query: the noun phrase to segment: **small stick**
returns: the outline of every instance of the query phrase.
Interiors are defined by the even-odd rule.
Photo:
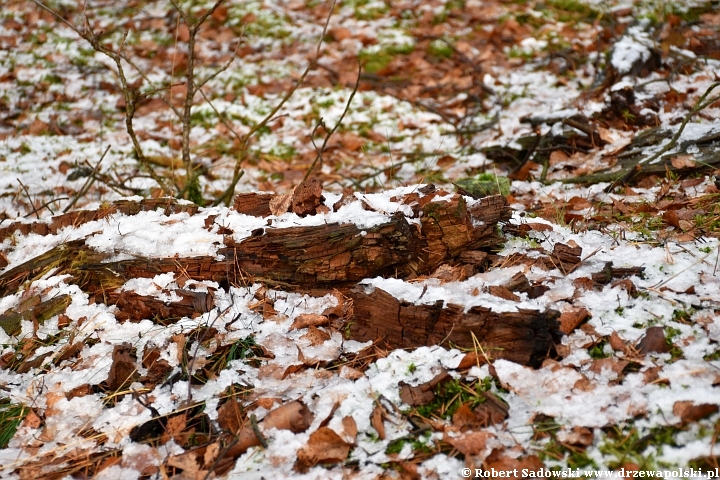
[[[30,205],[33,210],[33,212],[36,216],[36,217],[39,221],[40,217],[38,211],[34,205],[34,202],[31,197],[26,187],[21,181],[18,177],[17,180],[20,185],[28,198]]]
[[[348,111],[354,97],[358,90],[361,77],[362,69],[361,65],[358,63],[358,73],[355,85],[351,93],[344,109],[340,117],[334,127],[328,133],[319,151],[318,151],[315,159],[306,173],[303,179],[303,181],[307,180],[311,173],[315,168],[318,163],[322,167],[322,155],[326,148],[330,138],[339,127]]]

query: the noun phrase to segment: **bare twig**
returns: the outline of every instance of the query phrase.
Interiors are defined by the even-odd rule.
[[[97,178],[96,173],[110,148],[109,144],[104,151],[101,157],[97,163],[93,168],[93,172],[86,181],[82,188],[78,191],[69,204],[63,209],[63,213],[68,212],[82,196],[84,196]]]
[[[230,185],[213,203],[214,207],[221,204],[229,205],[235,190],[236,185],[244,173],[241,169],[248,152],[250,144],[250,140],[256,132],[268,124],[268,123],[292,96],[299,87],[304,81],[308,74],[315,66],[320,55],[322,43],[327,31],[332,14],[337,0],[333,0],[321,34],[318,40],[315,53],[313,58],[294,85],[268,114],[265,118],[255,125],[243,138]]]
[[[129,84],[122,63],[125,58],[121,53],[109,49],[102,44],[100,36],[94,32],[86,15],[85,18],[85,28],[81,29],[67,20],[54,10],[38,0],[31,0],[36,5],[50,13],[61,22],[70,28],[89,43],[94,50],[107,56],[115,63],[126,105],[125,114],[125,123],[127,132],[131,139],[136,156],[141,165],[146,169],[151,177],[166,193],[170,191],[167,186],[165,180],[157,174],[147,160],[133,127],[133,120],[137,105],[137,101],[141,98],[136,88]],[[123,45],[128,32],[126,31],[121,45]]]
[[[693,116],[719,99],[720,97],[714,97],[706,101],[706,99],[711,92],[720,85],[720,82],[716,81],[708,87],[704,93],[697,101],[693,107],[684,118],[680,126],[675,134],[668,144],[657,152],[649,157],[645,159],[640,160],[636,166],[632,168],[621,178],[613,183],[605,189],[606,193],[611,192],[617,183],[624,184],[628,182],[642,169],[642,165],[650,163],[660,157],[671,149],[675,147],[685,128]]]
[[[361,71],[362,69],[360,64],[358,64],[358,73],[356,82],[347,102],[345,108],[334,126],[327,134],[320,149],[317,152],[316,157],[306,173],[303,180],[307,180],[307,179],[318,164],[319,162],[319,167],[322,167],[322,155],[326,148],[330,138],[340,126],[343,119],[349,110],[350,106],[359,86],[361,75]]]
[[[34,214],[35,214],[37,219],[39,220],[40,218],[39,213],[34,204],[34,202],[29,193],[27,188],[26,187],[18,177],[17,180],[19,184],[20,184],[23,190],[27,197]]]

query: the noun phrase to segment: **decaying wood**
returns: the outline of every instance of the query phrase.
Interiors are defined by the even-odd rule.
[[[421,226],[410,224],[404,215],[396,214],[386,223],[370,228],[362,229],[353,224],[328,225],[282,229],[268,229],[236,244],[230,239],[226,240],[226,248],[219,251],[234,264],[240,274],[300,285],[314,285],[341,282],[356,282],[369,277],[390,275],[405,278],[411,278],[431,271],[443,262],[455,257],[465,251],[497,244],[500,240],[495,234],[495,227],[499,221],[508,220],[510,211],[503,196],[490,196],[469,207],[462,196],[457,195],[450,201],[429,202],[422,206]]]
[[[24,282],[41,276],[53,269],[73,275],[76,283],[93,295],[103,295],[117,288],[130,278],[151,278],[160,273],[177,272],[197,280],[211,280],[223,284],[240,285],[261,281],[287,288],[308,288],[355,283],[365,278],[379,276],[410,278],[433,271],[437,266],[467,251],[498,244],[502,240],[494,233],[497,222],[509,220],[510,210],[505,199],[501,195],[487,197],[469,207],[462,195],[455,195],[449,200],[431,201],[413,206],[419,214],[420,225],[410,223],[402,213],[391,216],[388,222],[364,230],[353,224],[329,224],[309,227],[273,228],[260,229],[250,237],[236,243],[228,234],[225,247],[218,252],[224,259],[213,257],[138,259],[115,262],[104,262],[104,256],[85,246],[83,240],[68,242],[0,275],[0,294],[7,294],[18,290]]]
[[[15,335],[21,332],[21,321],[35,321],[41,324],[46,320],[54,316],[64,312],[70,303],[71,299],[70,295],[60,295],[44,301],[40,301],[40,295],[36,295],[24,301],[15,308],[0,314],[0,326],[9,335]]]
[[[271,215],[270,202],[277,195],[270,193],[241,193],[236,196],[233,209],[241,213],[258,217],[266,217]]]
[[[365,292],[364,287],[360,286],[352,290],[350,296],[353,300],[354,315],[349,321],[346,328],[350,338],[359,341],[379,341],[391,348],[414,348],[427,345],[453,345],[461,348],[476,349],[473,334],[489,359],[502,358],[537,368],[554,346],[553,337],[558,330],[558,312],[551,310],[544,312],[522,309],[512,312],[494,312],[484,307],[473,307],[466,313],[461,305],[447,304],[441,301],[431,305],[417,305],[402,301],[377,287],[371,292]]]
[[[16,292],[27,282],[48,274],[70,273],[73,282],[100,301],[118,306],[117,316],[121,320],[153,319],[162,324],[208,312],[214,305],[212,295],[181,289],[176,291],[183,299],[178,302],[167,302],[129,292],[120,292],[118,288],[131,278],[151,278],[159,274],[172,272],[185,278],[215,281],[224,286],[249,284],[260,281],[276,287],[306,289],[349,288],[360,280],[378,276],[411,278],[432,273],[449,262],[473,264],[486,263],[487,254],[480,249],[498,244],[501,240],[496,234],[497,223],[510,219],[510,210],[503,196],[490,196],[469,205],[463,196],[456,194],[448,198],[446,193],[438,191],[422,197],[416,192],[401,200],[413,209],[414,219],[399,213],[390,216],[385,223],[363,229],[354,224],[327,224],[309,227],[267,228],[257,230],[248,238],[236,243],[229,232],[218,256],[207,257],[139,259],[105,262],[106,256],[85,245],[84,240],[68,242],[0,275],[0,294]],[[437,344],[474,348],[473,336],[478,340],[488,357],[509,359],[527,365],[538,366],[553,346],[552,334],[557,328],[556,313],[525,310],[508,313],[498,313],[477,306],[464,314],[462,306],[437,304],[429,306],[404,304],[380,289],[369,295],[361,290],[353,290],[354,314],[346,325],[351,338],[358,340],[379,340],[395,349]],[[568,252],[557,252],[556,260],[573,263],[575,250],[568,247]],[[128,206],[115,205],[130,212]],[[175,208],[169,202],[164,208]]]
[[[173,290],[182,300],[175,302],[165,301],[152,297],[140,295],[136,293],[126,291],[109,293],[106,297],[107,304],[115,304],[117,308],[115,315],[120,322],[128,320],[136,322],[145,319],[150,319],[159,324],[164,325],[172,323],[184,317],[193,317],[209,311],[214,307],[214,297],[212,292],[207,292],[179,289]]]
[[[56,234],[60,229],[70,226],[75,227],[89,222],[103,219],[115,213],[121,213],[127,215],[135,215],[143,211],[153,211],[160,208],[167,214],[186,212],[192,215],[197,212],[198,206],[191,203],[181,202],[172,198],[164,198],[156,199],[150,198],[137,201],[133,200],[118,200],[95,210],[77,210],[55,216],[47,221],[26,222],[16,221],[0,228],[0,242],[15,234],[27,235],[31,233],[41,235]]]
[[[634,275],[642,275],[645,267],[617,268],[613,266],[613,262],[607,262],[602,271],[592,274],[592,279],[595,283],[602,284],[610,283],[614,278],[621,278]]]
[[[565,274],[571,273],[581,260],[582,248],[576,245],[574,247],[559,242],[554,245],[553,252],[548,259],[552,267],[557,268]]]

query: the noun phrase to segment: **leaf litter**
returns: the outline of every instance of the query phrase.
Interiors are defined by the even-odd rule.
[[[397,199],[426,187],[494,173],[515,213],[503,227],[504,247],[479,256],[470,274],[455,274],[454,267],[410,280],[376,277],[360,282],[367,293],[379,289],[408,304],[482,307],[497,312],[558,310],[563,335],[538,369],[498,358],[481,347],[461,350],[448,344],[392,350],[350,339],[339,326],[353,308],[341,292],[295,293],[251,282],[224,284],[179,271],[129,280],[114,286],[123,300],[90,295],[51,262],[3,296],[0,366],[3,430],[0,465],[8,478],[268,477],[347,478],[441,478],[457,476],[462,468],[537,468],[660,469],[717,466],[720,317],[718,269],[717,98],[690,119],[672,149],[664,150],[698,100],[718,79],[718,21],[711,2],[678,4],[675,11],[648,4],[437,2],[348,2],[339,4],[320,65],[257,142],[238,190],[285,193],[263,218],[220,207],[183,210],[183,201],[130,213],[116,202],[123,196],[132,204],[156,193],[154,182],[138,168],[122,123],[122,97],[104,61],[47,13],[27,3],[9,2],[2,14],[0,68],[2,96],[0,203],[3,213],[2,273],[69,242],[80,242],[110,262],[143,258],[217,256],[229,236],[238,243],[271,222],[274,229],[350,222],[366,230],[398,214],[415,223],[412,208]],[[207,64],[224,62],[243,27],[245,38],[236,51],[238,65],[212,79],[213,105],[240,131],[263,117],[304,67],[327,10],[322,2],[235,2],[219,13],[200,47]],[[97,25],[114,25],[120,17],[134,25],[129,44],[154,82],[168,81],[167,66],[177,61],[173,28],[163,19],[172,7],[164,1],[135,10],[91,8]],[[193,148],[206,170],[200,184],[207,198],[224,189],[234,164],[225,126],[206,104],[193,109],[199,123],[191,132]],[[179,130],[164,102],[142,104],[136,127],[156,164],[173,176]],[[337,122],[354,85],[357,59],[365,65],[357,97],[323,156],[321,175],[326,191],[315,187],[297,198],[292,193],[314,158],[313,124]],[[564,181],[618,171],[623,159],[639,153],[645,160],[659,154],[636,179],[613,190],[613,179],[572,185]],[[91,188],[73,206],[87,217],[54,217],[73,200],[108,144],[110,149]],[[46,302],[61,298],[60,315]],[[340,195],[348,185],[363,193]]]

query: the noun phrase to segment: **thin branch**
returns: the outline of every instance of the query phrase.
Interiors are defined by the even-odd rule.
[[[321,147],[318,151],[315,159],[305,174],[303,181],[307,180],[311,173],[319,162],[320,169],[322,166],[322,156],[326,148],[330,138],[340,126],[351,105],[353,99],[359,87],[362,70],[361,64],[358,64],[358,73],[355,85],[351,93],[344,109],[340,117],[332,129],[328,133],[325,138]]]
[[[143,151],[133,127],[133,120],[138,100],[140,97],[135,89],[129,86],[122,63],[125,58],[123,54],[110,50],[101,44],[99,36],[95,34],[91,26],[87,15],[84,16],[86,27],[82,30],[65,19],[58,13],[38,0],[30,0],[35,4],[50,13],[74,31],[82,38],[86,40],[92,46],[94,50],[107,56],[115,63],[126,105],[125,116],[125,120],[126,130],[131,139],[136,156],[141,165],[146,169],[153,180],[165,191],[169,191],[164,179],[158,175],[150,165]],[[122,44],[124,46],[124,38]]]
[[[613,183],[604,190],[607,193],[611,192],[617,183],[624,184],[631,180],[642,169],[642,165],[648,164],[657,159],[674,147],[677,143],[690,119],[701,110],[707,107],[719,99],[714,97],[707,101],[705,101],[709,94],[716,88],[720,86],[720,82],[713,82],[708,88],[702,96],[698,100],[688,114],[686,115],[676,133],[667,145],[654,154],[647,158],[639,161],[635,167],[630,169],[624,176],[617,181]]]
[[[38,220],[40,219],[39,213],[34,204],[34,202],[31,197],[26,187],[18,177],[17,179],[16,179],[21,186],[29,201],[30,205],[33,210],[33,212]],[[30,214],[26,215],[29,216]]]
[[[76,194],[70,203],[64,208],[63,213],[68,212],[76,203],[82,196],[84,196],[97,178],[95,174],[99,171],[100,165],[104,159],[110,148],[109,144],[104,151],[101,157],[95,166],[91,175],[80,190]]]
[[[318,40],[314,57],[310,62],[307,67],[292,87],[281,100],[270,112],[267,116],[252,128],[243,138],[240,149],[240,153],[237,159],[231,182],[227,189],[213,202],[213,207],[223,203],[228,205],[234,193],[236,185],[245,172],[241,172],[242,164],[246,157],[249,149],[249,141],[254,134],[268,123],[292,96],[299,87],[304,81],[308,74],[316,65],[320,55],[321,47],[329,25],[337,0],[333,0],[321,34]]]

